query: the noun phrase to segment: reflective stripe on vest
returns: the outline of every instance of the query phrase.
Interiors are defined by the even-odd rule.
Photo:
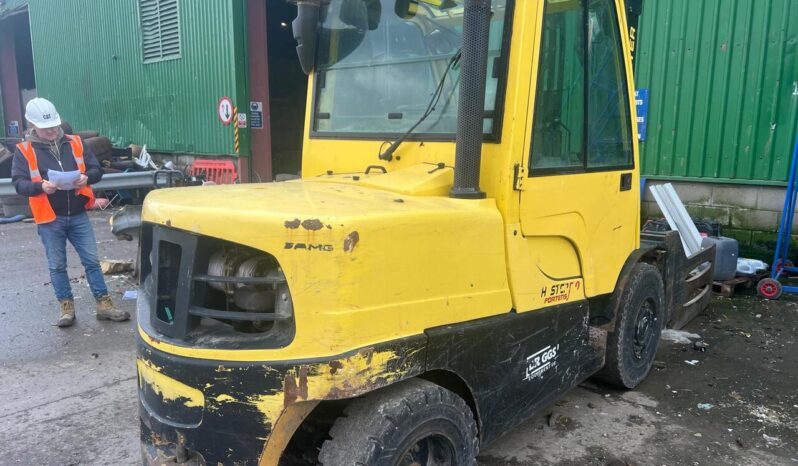
[[[82,142],[79,136],[65,135],[70,142],[70,143],[75,161],[81,173],[85,175],[86,169],[84,159],[84,150]],[[85,206],[87,209],[91,209],[95,203],[95,197],[92,189],[88,185],[79,189],[76,194],[85,196],[88,200]]]
[[[29,202],[34,218],[36,224],[43,224],[52,222],[56,219],[56,215],[49,201],[48,195],[45,192],[35,196],[29,197]],[[29,141],[17,145],[17,147],[23,155],[28,163],[31,181],[36,182],[42,182],[43,180],[38,165],[37,157],[32,145]],[[83,157],[83,146],[79,137],[75,136],[68,136],[76,163],[81,173],[85,173],[86,169]],[[89,199],[85,206],[88,210],[94,206],[95,198],[92,189],[86,186],[77,190],[76,194],[85,196]]]

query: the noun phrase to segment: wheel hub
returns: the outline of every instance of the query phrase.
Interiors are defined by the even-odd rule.
[[[641,359],[654,338],[654,330],[657,320],[653,305],[647,300],[641,308],[635,324],[634,345],[634,354],[637,359]]]
[[[454,462],[455,457],[453,447],[450,441],[442,436],[436,435],[432,435],[420,439],[403,454],[398,466],[456,466]]]

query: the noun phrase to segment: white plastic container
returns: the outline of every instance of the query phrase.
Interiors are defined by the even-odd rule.
[[[766,271],[768,267],[768,264],[762,261],[754,259],[738,258],[737,261],[737,275],[746,276],[752,276],[758,273]]]

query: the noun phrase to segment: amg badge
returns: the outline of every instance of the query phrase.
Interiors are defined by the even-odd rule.
[[[286,242],[284,249],[292,249],[297,250],[302,249],[310,251],[314,251],[333,252],[333,246],[328,244],[314,244],[300,243]]]

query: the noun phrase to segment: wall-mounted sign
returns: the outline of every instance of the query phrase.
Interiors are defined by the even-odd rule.
[[[237,114],[237,127],[240,128],[247,128],[247,113],[242,112]]]
[[[635,91],[635,98],[637,114],[637,119],[638,135],[639,141],[645,141],[647,134],[647,116],[649,104],[649,89],[640,89]]]
[[[252,101],[250,104],[250,127],[253,129],[263,129],[263,103],[261,102]]]
[[[20,132],[20,128],[19,121],[10,121],[8,125],[7,132],[9,137],[15,137],[19,136]]]
[[[233,120],[234,116],[234,112],[232,100],[227,96],[221,98],[218,104],[218,116],[221,122],[225,125],[229,125]]]

